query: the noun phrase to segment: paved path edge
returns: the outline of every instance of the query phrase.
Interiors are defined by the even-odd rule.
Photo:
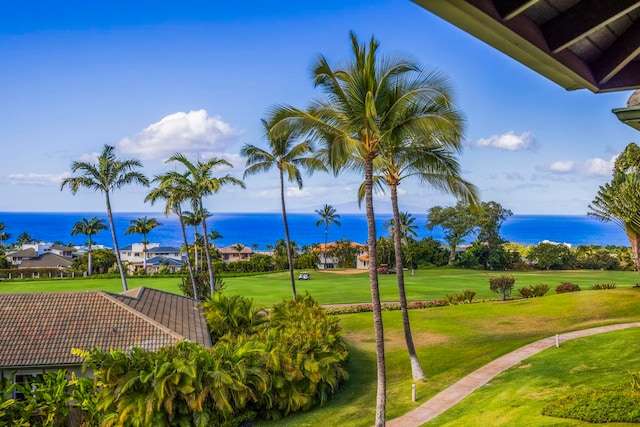
[[[415,409],[397,418],[387,421],[386,425],[390,427],[417,427],[435,418],[459,402],[500,373],[516,365],[527,358],[541,351],[556,345],[556,339],[560,343],[575,339],[597,334],[635,327],[640,327],[640,322],[616,324],[574,331],[552,336],[539,340],[515,350],[487,364],[461,379],[449,387],[425,402]]]

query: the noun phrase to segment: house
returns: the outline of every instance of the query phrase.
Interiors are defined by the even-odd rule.
[[[70,353],[73,348],[89,350],[96,347],[106,351],[113,349],[127,349],[139,347],[149,350],[156,350],[183,340],[195,342],[205,347],[211,347],[210,337],[200,304],[192,299],[158,290],[141,287],[119,294],[97,291],[49,293],[22,293],[0,294],[0,375],[6,378],[12,374],[27,375],[65,368],[80,374],[82,359]]]
[[[170,271],[173,272],[180,269],[184,264],[179,248],[168,246],[162,246],[158,243],[147,243],[146,261],[147,267],[147,271],[151,274],[157,273],[162,266],[168,266]],[[142,269],[144,265],[144,245],[141,243],[135,243],[121,248],[120,249],[120,255],[123,262],[127,264],[127,269],[130,274],[134,273],[138,270]]]
[[[327,269],[334,268],[339,265],[339,261],[338,257],[329,255],[333,247],[334,247],[338,244],[335,242],[325,244],[319,244],[313,247],[319,252],[319,261],[317,267],[319,269]],[[350,247],[357,249],[355,268],[358,269],[367,269],[369,259],[367,246],[354,242],[350,242]]]
[[[20,250],[7,254],[7,258],[11,263],[19,268],[66,268],[71,265],[71,261],[77,250],[73,247],[55,245],[51,243],[41,242],[33,243],[23,244]],[[54,257],[49,256],[54,254]]]
[[[235,244],[219,249],[223,262],[227,263],[239,261],[246,261],[250,260],[253,254],[253,250],[247,246],[240,244]]]

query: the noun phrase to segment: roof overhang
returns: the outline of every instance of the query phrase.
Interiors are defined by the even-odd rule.
[[[587,89],[595,93],[634,89],[640,87],[640,0],[426,0],[411,0],[419,5],[506,54],[568,90]]]
[[[620,121],[640,131],[640,106],[633,106],[631,107],[613,109],[612,111],[617,117]]]

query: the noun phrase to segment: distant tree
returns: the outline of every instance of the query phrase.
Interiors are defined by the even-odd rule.
[[[323,260],[326,265],[327,257],[328,231],[329,225],[332,223],[341,226],[340,220],[340,216],[335,209],[331,205],[325,204],[322,209],[316,209],[315,211],[321,218],[316,222],[316,226],[320,226],[324,224],[325,228],[324,239],[324,247]]]
[[[145,216],[140,218],[129,221],[131,225],[125,230],[125,234],[139,234],[142,236],[143,254],[143,269],[145,276],[147,273],[147,257],[148,234],[155,228],[161,225],[155,218],[148,218]]]
[[[600,187],[596,196],[588,207],[588,214],[602,221],[614,223],[624,230],[629,240],[633,255],[634,263],[637,271],[640,272],[640,147],[634,143],[630,143],[618,157],[615,162],[611,181]]]
[[[110,196],[113,191],[131,184],[149,185],[149,180],[141,173],[136,170],[143,166],[138,160],[132,159],[120,161],[115,157],[115,146],[104,145],[102,153],[98,157],[97,164],[86,162],[74,161],[71,166],[72,173],[80,172],[80,176],[65,178],[61,184],[61,190],[68,186],[72,194],[76,194],[80,187],[100,191],[105,195],[107,214],[112,235],[114,250],[124,290],[128,290],[125,273],[120,256],[112,212]]]
[[[204,246],[209,278],[210,289],[212,297],[215,293],[215,280],[211,253],[208,239],[207,220],[207,212],[204,206],[204,199],[208,196],[219,193],[222,188],[228,185],[238,186],[245,189],[244,182],[228,174],[221,177],[213,177],[213,170],[218,167],[232,167],[231,163],[225,160],[214,157],[206,161],[191,162],[187,157],[180,153],[176,153],[167,160],[167,163],[178,163],[185,167],[186,171],[184,174],[176,173],[172,176],[175,185],[183,189],[189,196],[193,211],[200,217],[204,241]]]
[[[0,251],[0,269],[4,269],[9,268],[11,267],[11,263],[8,259],[7,261],[4,251]]]
[[[411,262],[411,267],[417,266],[442,266],[448,264],[449,251],[444,248],[440,243],[432,237],[428,237],[417,241],[410,241],[406,251]]]
[[[379,264],[383,264],[392,265],[395,259],[394,244],[393,239],[390,235],[386,237],[382,236],[378,238],[376,246],[377,250],[377,257]]]
[[[93,271],[92,266],[93,236],[98,234],[102,230],[108,229],[105,220],[94,217],[89,220],[85,218],[75,223],[71,231],[71,235],[83,234],[88,237],[88,243],[87,247],[88,257],[88,265],[87,272],[88,276],[91,276]]]
[[[336,258],[338,261],[338,267],[343,268],[354,268],[356,264],[357,259],[357,255],[359,252],[359,247],[353,244],[350,240],[346,239],[340,239],[335,242],[330,248],[328,253],[330,257]]]
[[[265,135],[268,142],[268,151],[248,143],[241,148],[241,155],[247,158],[244,177],[277,168],[279,174],[281,207],[285,234],[285,242],[288,248],[288,265],[294,301],[297,297],[292,252],[290,246],[290,237],[286,211],[284,179],[286,175],[287,180],[296,183],[300,190],[303,186],[301,168],[305,169],[310,172],[317,170],[324,169],[324,165],[313,156],[313,148],[310,142],[300,140],[300,134],[296,126],[282,126],[278,132],[272,131],[272,124],[262,119]]]
[[[32,243],[36,240],[29,233],[25,231],[20,234],[17,239],[17,244],[20,246],[24,244]]]
[[[449,246],[449,254],[448,265],[453,265],[456,254],[456,249],[465,239],[468,236],[474,232],[476,228],[476,219],[471,207],[468,203],[463,202],[459,202],[454,206],[446,207],[436,206],[428,210],[427,221],[426,228],[431,231],[436,227],[441,227],[444,232],[444,239]]]
[[[94,273],[100,274],[104,274],[108,273],[110,268],[117,264],[117,260],[115,254],[111,251],[106,249],[94,249],[92,252],[92,266]],[[72,268],[76,271],[80,272],[87,271],[88,267],[88,253],[74,259],[72,263]]]
[[[478,228],[477,242],[487,244],[490,248],[501,244],[505,242],[500,235],[500,229],[503,223],[512,215],[511,211],[502,207],[499,203],[492,201],[488,202],[482,202],[479,206],[475,214],[476,219],[475,221]]]
[[[0,246],[4,246],[4,242],[9,239],[9,235],[5,232],[4,231],[6,228],[6,226],[4,222],[0,222]]]
[[[570,248],[562,244],[549,243],[543,242],[536,246],[532,247],[528,256],[530,262],[538,268],[543,270],[560,269],[565,269],[570,268],[573,258]]]

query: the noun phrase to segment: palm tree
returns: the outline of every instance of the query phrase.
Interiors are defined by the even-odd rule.
[[[329,226],[332,222],[338,226],[341,226],[340,220],[340,215],[336,214],[336,209],[331,206],[332,205],[325,204],[322,209],[316,209],[315,211],[322,218],[316,222],[316,226],[325,225],[325,238],[324,243],[323,262],[326,268],[327,257],[328,231]]]
[[[178,216],[184,246],[186,250],[186,260],[193,291],[194,299],[199,300],[196,281],[193,266],[188,248],[188,243],[185,228],[186,221],[182,209],[182,203],[188,199],[188,194],[179,187],[176,181],[172,180],[170,172],[162,175],[156,175],[153,180],[156,183],[158,183],[158,187],[154,189],[146,196],[145,201],[149,201],[153,205],[158,199],[162,199],[166,200],[165,211],[167,217],[171,211]]]
[[[88,276],[92,276],[92,247],[93,245],[92,236],[98,234],[102,230],[108,229],[105,220],[94,217],[89,220],[83,217],[81,221],[75,223],[71,232],[71,235],[83,234],[88,237]]]
[[[415,219],[410,212],[399,212],[399,225],[398,229],[400,233],[401,242],[404,247],[408,246],[408,241],[409,237],[417,237],[417,231],[418,226],[414,225]],[[396,229],[395,224],[396,222],[394,218],[392,218],[385,222],[383,226],[393,235],[395,235]]]
[[[399,232],[392,232],[394,243],[398,290],[402,314],[405,339],[412,367],[412,378],[415,380],[424,379],[424,374],[416,354],[410,327],[404,281],[403,246],[406,246],[406,239],[409,228],[414,219],[400,213],[398,203],[398,188],[401,182],[408,178],[417,178],[423,183],[443,192],[451,194],[471,204],[477,203],[476,188],[461,177],[460,167],[455,154],[460,151],[464,125],[463,117],[453,107],[450,92],[446,81],[435,73],[426,73],[421,83],[424,88],[430,88],[429,96],[424,96],[422,108],[426,116],[422,118],[423,129],[403,135],[401,133],[399,139],[393,139],[382,148],[380,157],[376,165],[379,175],[374,178],[378,185],[389,187],[393,214],[393,225],[399,224]]]
[[[143,269],[145,276],[147,273],[147,252],[148,238],[147,240],[148,233],[152,231],[156,227],[162,225],[154,218],[148,218],[145,216],[140,218],[130,221],[130,226],[125,230],[125,234],[142,234],[143,254]]]
[[[2,246],[4,245],[4,241],[8,239],[9,238],[4,236],[8,233],[3,232],[6,228],[4,222],[0,222],[0,246]]]
[[[195,163],[189,161],[182,153],[176,153],[167,160],[168,163],[181,163],[186,169],[186,174],[173,174],[174,178],[178,180],[177,184],[187,192],[194,212],[206,213],[203,203],[205,197],[217,193],[226,185],[235,185],[245,189],[244,182],[227,174],[227,175],[217,178],[212,176],[213,169],[220,166],[232,167],[231,163],[225,160],[214,157],[205,162],[200,160]],[[215,281],[211,256],[208,238],[206,215],[202,214],[201,219],[208,272],[211,291],[211,297],[215,292]]]
[[[6,232],[0,232],[0,246],[4,246],[4,242],[8,240],[11,236],[12,235]]]
[[[258,173],[268,171],[274,167],[278,169],[280,184],[281,205],[287,249],[290,279],[293,293],[293,300],[297,299],[290,237],[286,213],[284,180],[286,176],[290,182],[296,182],[300,190],[303,186],[300,168],[305,168],[310,172],[319,169],[324,169],[322,162],[312,156],[313,148],[309,141],[299,141],[299,135],[295,127],[281,126],[279,132],[273,132],[268,122],[262,119],[263,125],[268,142],[269,152],[254,145],[245,144],[239,153],[247,159],[244,177]]]
[[[222,239],[224,236],[217,231],[216,230],[212,230],[209,232],[209,236],[208,236],[212,243],[212,246],[215,250],[215,240]]]
[[[20,234],[17,238],[17,243],[20,247],[21,246],[25,244],[33,242],[35,239],[29,233],[25,231]]]
[[[199,213],[187,211],[184,211],[184,216],[185,224],[194,227],[194,249],[195,267],[196,273],[199,269],[200,263],[198,257],[198,244],[199,238],[198,227],[202,224],[202,220],[203,214],[207,219],[212,215],[205,210],[205,212],[199,214]]]
[[[321,154],[336,174],[345,169],[362,173],[364,177],[364,193],[368,230],[369,273],[374,315],[374,328],[376,340],[377,374],[376,426],[384,426],[386,414],[386,384],[383,330],[377,272],[376,237],[375,217],[373,203],[374,165],[385,146],[414,134],[418,135],[430,130],[430,111],[425,107],[432,95],[433,87],[427,85],[418,65],[411,60],[398,55],[386,58],[377,58],[379,43],[372,37],[368,46],[359,42],[356,34],[350,33],[353,58],[340,69],[333,70],[324,56],[319,57],[313,70],[315,85],[320,87],[326,94],[326,98],[315,101],[307,111],[288,106],[275,107],[270,120],[274,123],[274,130],[278,131],[280,126],[298,126],[323,143]]]
[[[85,162],[74,161],[71,165],[72,173],[81,172],[80,176],[65,178],[61,184],[61,190],[68,186],[73,195],[81,188],[85,188],[100,191],[105,195],[107,214],[112,236],[116,258],[124,290],[128,290],[125,273],[122,263],[115,230],[111,205],[110,195],[115,190],[131,184],[149,185],[148,179],[141,173],[135,170],[142,167],[141,163],[136,159],[118,160],[115,155],[115,147],[105,144],[96,164]]]

